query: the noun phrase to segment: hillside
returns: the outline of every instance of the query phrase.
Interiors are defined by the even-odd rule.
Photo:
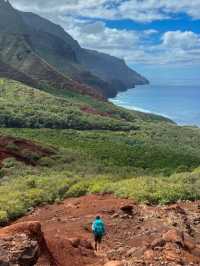
[[[14,34],[0,33],[0,46],[1,50],[0,55],[0,63],[2,71],[1,71],[0,75],[6,77],[10,77],[12,73],[5,74],[4,67],[5,64],[11,68],[9,69],[15,70],[18,74],[17,80],[24,82],[30,86],[30,80],[32,80],[31,85],[34,86],[35,84],[42,89],[49,87],[54,87],[60,90],[75,91],[84,94],[90,95],[96,98],[103,98],[96,90],[90,87],[83,84],[77,82],[69,78],[58,72],[51,66],[35,53],[27,43],[26,38],[24,35],[17,36]],[[26,79],[22,78],[22,76],[26,76]],[[27,83],[27,79],[29,80]],[[21,75],[20,77],[19,72]],[[16,76],[11,77],[13,78]]]
[[[133,87],[138,84],[146,84],[148,81],[137,73],[127,67],[124,61],[107,55],[87,50],[81,48],[77,41],[73,40],[62,28],[43,18],[31,13],[24,13],[16,10],[7,2],[0,0],[0,11],[2,15],[0,17],[0,60],[7,64],[40,83],[41,88],[46,85],[60,89],[64,88],[68,90],[83,92],[92,95],[102,95],[106,97],[112,97],[116,95],[118,91]],[[110,71],[112,68],[112,74]]]
[[[38,128],[60,128],[89,129],[98,129],[123,130],[133,130],[139,128],[139,121],[161,120],[171,122],[171,121],[161,117],[152,115],[145,115],[141,113],[128,111],[122,109],[114,106],[113,104],[95,99],[89,96],[84,96],[80,94],[60,93],[52,89],[52,90],[45,92],[35,89],[14,81],[4,79],[0,79],[0,123],[1,127]],[[19,76],[25,79],[25,82],[31,83],[31,80],[26,80],[26,76]],[[17,71],[14,76],[18,79]],[[6,67],[2,68],[6,73]]]
[[[185,200],[194,200],[200,198],[199,177],[199,169],[195,169],[200,165],[200,129],[184,128],[164,122],[149,122],[142,125],[140,130],[125,132],[127,131],[80,131],[69,129],[62,130],[58,129],[0,129],[0,135],[5,139],[16,139],[14,144],[3,143],[0,147],[0,154],[7,149],[12,157],[2,156],[0,175],[0,219],[2,223],[10,219],[14,219],[26,213],[32,207],[44,203],[51,203],[69,197],[75,197],[91,193],[112,193],[119,197],[129,197],[139,202],[158,203],[166,203],[175,202],[180,199]],[[25,140],[32,143],[23,153],[23,161],[19,158],[21,148],[17,143],[25,143]],[[46,149],[54,152],[46,155],[40,152]],[[32,165],[22,163],[31,159]],[[32,151],[32,147],[38,147],[38,152],[36,148]]]

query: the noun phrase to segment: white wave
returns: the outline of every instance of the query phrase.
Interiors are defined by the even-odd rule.
[[[149,110],[142,108],[132,105],[127,105],[126,102],[123,102],[119,100],[112,100],[112,102],[121,107],[131,110],[133,110],[145,113],[153,114],[166,117],[167,118],[171,119],[173,118],[165,114]]]

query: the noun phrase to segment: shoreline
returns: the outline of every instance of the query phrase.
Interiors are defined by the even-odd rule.
[[[117,97],[112,98],[108,98],[108,101],[114,104],[115,105],[126,109],[129,110],[140,112],[148,114],[156,115],[164,117],[164,118],[172,120],[173,122],[180,126],[191,127],[196,128],[200,128],[200,124],[190,124],[178,121],[178,119],[174,118],[171,116],[165,113],[153,111],[134,105],[127,104],[126,102],[123,102],[123,100],[117,99],[118,95],[121,93],[125,93],[128,91],[135,89],[136,87],[132,88],[130,88],[125,91],[121,92],[120,92],[115,96]],[[149,86],[147,85],[141,85],[144,86]]]

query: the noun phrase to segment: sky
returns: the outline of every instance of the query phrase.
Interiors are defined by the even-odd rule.
[[[47,0],[36,0],[32,1],[26,0],[10,0],[11,4],[18,9],[25,11],[31,11],[49,19],[54,22],[60,25],[74,38],[79,41],[82,47],[93,49],[113,55],[125,59],[128,65],[147,77],[152,84],[173,84],[180,85],[199,84],[200,80],[200,0]]]

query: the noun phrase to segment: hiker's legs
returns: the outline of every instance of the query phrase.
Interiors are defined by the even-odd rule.
[[[102,240],[102,236],[98,236],[97,241],[97,249],[100,250]]]
[[[95,235],[95,250],[98,251],[96,250],[100,249],[101,241],[102,241],[102,237],[97,235]]]
[[[98,245],[98,236],[96,235],[94,235],[95,247],[95,251],[97,251]]]
[[[95,239],[95,251],[97,251],[98,245],[97,241]]]

